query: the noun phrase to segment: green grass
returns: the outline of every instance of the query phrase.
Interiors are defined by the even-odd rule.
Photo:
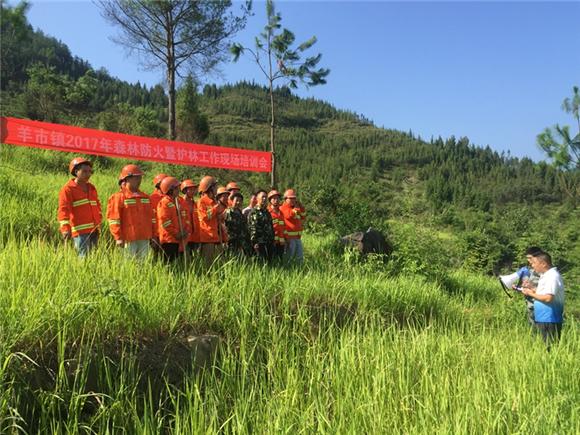
[[[525,322],[525,305],[520,299],[507,299],[493,279],[459,270],[432,278],[427,275],[397,275],[377,261],[357,262],[349,256],[332,253],[332,237],[306,236],[305,242],[307,257],[304,269],[266,268],[251,264],[225,263],[207,273],[197,260],[185,268],[169,268],[150,261],[141,264],[126,260],[104,240],[97,251],[85,261],[79,260],[71,247],[58,242],[55,225],[56,194],[67,177],[53,171],[16,178],[13,169],[0,169],[0,203],[0,433],[8,433],[410,433],[580,433],[579,321],[568,317],[561,343],[548,354],[542,342],[530,333]],[[113,171],[95,175],[103,200],[115,189]]]
[[[566,326],[561,344],[548,355],[541,342],[530,335],[524,326],[524,302],[506,300],[492,280],[459,272],[452,277],[466,286],[451,291],[421,277],[391,277],[381,272],[370,274],[363,266],[336,265],[311,258],[304,270],[266,269],[250,265],[226,264],[208,275],[196,263],[190,271],[169,270],[154,263],[134,264],[103,248],[87,261],[78,260],[73,252],[37,240],[27,243],[10,241],[0,255],[0,333],[2,370],[1,417],[4,429],[17,424],[31,432],[101,432],[121,430],[153,433],[167,429],[182,433],[217,432],[329,432],[334,433],[375,432],[431,433],[436,432],[500,432],[573,433],[578,431],[578,322],[571,320]],[[187,367],[199,356],[186,340],[204,334],[219,336],[219,350],[211,364],[203,369]],[[305,241],[313,257],[326,245],[310,237]]]

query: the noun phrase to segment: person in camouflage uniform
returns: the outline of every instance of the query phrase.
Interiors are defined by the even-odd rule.
[[[257,199],[257,204],[250,212],[248,218],[248,224],[251,246],[259,259],[267,261],[271,261],[273,252],[273,246],[275,237],[272,218],[267,208],[267,191],[261,190],[256,193]]]
[[[232,194],[229,199],[232,205],[225,211],[225,224],[229,238],[227,248],[230,255],[239,257],[250,254],[249,237],[247,222],[241,211],[241,207],[243,200],[242,194],[239,191]]]

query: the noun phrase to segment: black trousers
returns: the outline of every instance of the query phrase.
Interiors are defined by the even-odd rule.
[[[188,242],[187,244],[187,248],[189,252],[199,252],[201,245],[200,243],[192,242]]]
[[[273,244],[267,243],[259,243],[256,250],[255,248],[254,250],[258,259],[265,262],[270,262],[272,261],[273,253]]]
[[[172,262],[176,260],[179,256],[179,244],[177,243],[164,243],[160,246],[162,247],[163,255],[163,259],[168,262]]]
[[[279,244],[274,244],[273,247],[273,258],[276,260],[282,260],[284,256],[285,250],[285,245]]]
[[[247,247],[245,250],[245,246],[242,243],[238,241],[233,240],[235,241],[230,240],[227,245],[227,253],[230,257],[234,257],[241,258],[245,257],[248,255],[247,251]]]
[[[552,343],[556,343],[560,340],[562,328],[562,323],[552,323],[536,322],[535,325],[538,332],[542,337],[543,340],[547,347],[548,352],[549,351]]]

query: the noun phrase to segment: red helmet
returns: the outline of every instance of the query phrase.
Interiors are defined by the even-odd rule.
[[[174,177],[166,176],[160,183],[160,189],[163,194],[168,194],[171,190],[175,188],[179,188],[180,185],[179,180]]]
[[[220,186],[217,191],[216,198],[218,198],[222,195],[229,195],[230,192],[228,191],[226,187]]]
[[[281,194],[276,190],[272,190],[268,193],[267,197],[269,201],[271,198],[276,196],[281,197]]]
[[[187,179],[183,181],[182,182],[180,186],[180,191],[183,193],[186,188],[195,187],[199,186],[191,179]]]
[[[199,184],[199,191],[203,193],[207,192],[209,190],[216,184],[217,184],[217,180],[214,177],[210,176],[204,176],[201,180]]]
[[[167,175],[163,173],[156,175],[153,180],[153,183],[156,188],[159,188],[159,185],[163,179],[167,177]]]
[[[72,176],[76,176],[76,167],[82,164],[86,164],[90,166],[92,169],[92,164],[90,161],[83,157],[74,157],[69,164],[69,171]]]
[[[287,189],[284,194],[284,198],[296,198],[296,194],[294,190],[292,189]]]
[[[137,176],[143,176],[144,174],[138,166],[134,164],[130,164],[123,167],[119,176],[119,184],[126,180],[128,177]]]
[[[229,182],[226,186],[227,191],[236,190],[241,190],[241,189],[237,183],[232,181],[233,182]]]

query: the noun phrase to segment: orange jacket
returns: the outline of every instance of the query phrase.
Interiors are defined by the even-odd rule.
[[[286,233],[285,234],[285,239],[300,239],[303,229],[303,223],[306,218],[306,212],[304,208],[300,206],[292,207],[289,204],[285,203],[279,208],[284,218],[285,228]]]
[[[191,233],[188,242],[196,243],[200,243],[200,227],[198,214],[197,207],[197,203],[193,200],[186,197],[182,197],[186,203],[188,207],[190,220]]]
[[[189,233],[184,241],[186,242],[191,232],[190,223],[188,217],[188,206],[182,198],[178,197],[175,201],[169,196],[164,196],[158,204],[157,213],[157,220],[160,243],[177,243],[181,244],[184,242],[178,238],[180,231],[180,219],[183,230]],[[180,212],[180,218],[178,218],[176,203],[178,204]]]
[[[164,196],[158,189],[155,189],[149,197],[150,199],[151,205],[154,211],[155,214],[159,203]]]
[[[149,197],[154,216],[156,217],[158,204],[165,195],[162,194],[160,190],[156,189],[155,189]],[[155,232],[155,237],[158,237],[158,233],[157,228]]]
[[[107,210],[107,217],[110,231],[115,240],[121,240],[127,242],[132,242],[138,240],[148,240],[156,235],[157,229],[156,221],[148,195],[140,191],[136,192],[132,192],[126,188],[122,188],[121,191],[114,194],[109,198]]]
[[[279,245],[284,244],[286,235],[285,236],[286,230],[284,217],[279,207],[278,212],[274,211],[273,207],[270,205],[268,209],[272,217],[272,221],[274,229],[275,235],[274,242]]]
[[[74,179],[70,179],[65,185],[59,193],[58,218],[61,233],[72,233],[72,237],[76,237],[81,234],[87,234],[99,229],[102,219],[101,206],[96,189],[91,183],[87,183],[88,194],[76,183]]]
[[[220,236],[222,227],[218,219],[218,215],[225,212],[225,207],[213,199],[206,195],[202,195],[197,204],[200,232],[200,243],[221,243]]]

